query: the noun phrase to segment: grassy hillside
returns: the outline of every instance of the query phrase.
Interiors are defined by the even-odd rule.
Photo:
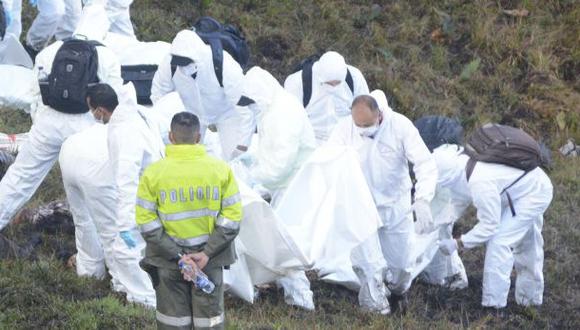
[[[424,114],[442,114],[458,116],[468,129],[490,120],[517,125],[546,141],[553,150],[570,137],[580,141],[580,7],[576,1],[508,1],[417,0],[401,1],[269,1],[247,0],[233,1],[137,0],[132,13],[139,37],[144,40],[171,40],[178,30],[188,27],[199,15],[210,15],[242,27],[251,46],[253,63],[271,71],[282,82],[293,66],[308,55],[330,49],[341,52],[349,63],[360,68],[366,76],[370,87],[384,89],[393,109],[415,119]],[[506,312],[499,315],[480,308],[483,248],[463,254],[470,281],[468,290],[453,292],[416,282],[409,293],[410,306],[406,312],[383,317],[362,313],[356,307],[356,294],[334,286],[313,281],[317,313],[307,313],[287,307],[279,290],[265,290],[257,304],[249,305],[231,297],[227,299],[227,318],[231,328],[425,328],[498,327],[547,328],[580,328],[578,309],[580,305],[580,223],[580,160],[563,159],[556,155],[555,170],[550,174],[555,186],[554,200],[544,219],[546,289],[542,308],[515,307],[512,291]],[[57,328],[101,329],[120,328],[153,328],[154,313],[126,303],[109,289],[108,282],[79,278],[59,261],[57,247],[46,242],[36,262],[12,259],[0,261],[0,329]],[[55,168],[28,207],[64,197],[58,172]],[[0,113],[0,131],[14,133],[27,130],[31,123],[25,114],[3,109]],[[23,243],[28,233],[27,225],[13,225],[2,233]],[[459,223],[459,230],[465,232],[474,224],[473,215]],[[26,7],[25,27],[35,13]],[[70,236],[61,235],[44,240],[70,240]]]

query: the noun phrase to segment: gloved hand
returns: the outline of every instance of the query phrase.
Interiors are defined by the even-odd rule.
[[[448,256],[455,252],[458,248],[457,241],[454,239],[444,239],[446,240],[442,240],[438,243],[440,251],[445,255]]]
[[[31,6],[35,6],[36,8],[38,1],[38,0],[29,0],[29,3]]]
[[[418,200],[412,205],[412,209],[415,213],[417,220],[415,224],[416,233],[421,234],[432,232],[435,228],[434,221],[432,217],[431,210],[429,203],[423,200]]]
[[[137,243],[131,232],[132,231],[121,231],[120,234],[120,236],[123,240],[129,249],[135,248],[137,244]]]
[[[234,159],[232,160],[240,161],[244,166],[248,167],[248,168],[252,166],[253,162],[253,158],[251,154],[247,152],[244,152]]]

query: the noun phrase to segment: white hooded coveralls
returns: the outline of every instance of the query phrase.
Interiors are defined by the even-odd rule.
[[[171,52],[160,64],[152,82],[151,99],[155,103],[163,96],[173,91],[177,91],[182,99],[187,111],[194,113],[200,119],[202,136],[209,125],[216,125],[219,136],[224,159],[229,160],[233,151],[242,139],[243,133],[240,127],[240,115],[235,108],[241,96],[244,76],[240,66],[227,52],[223,51],[223,88],[219,85],[214,68],[211,48],[203,42],[197,34],[190,30],[183,30],[177,34],[172,43]],[[184,67],[178,67],[172,77],[171,62],[172,54],[190,59],[195,63]]]
[[[359,95],[364,95],[369,94],[369,89],[366,81],[360,70],[347,64],[342,56],[335,52],[331,51],[322,55],[318,61],[313,64],[312,71],[312,93],[311,98],[308,104],[305,108],[315,133],[316,140],[319,145],[328,139],[339,119],[350,115],[350,107],[354,98]],[[303,99],[302,70],[287,77],[284,83],[284,88],[298,99],[302,105]],[[345,80],[348,71],[351,75],[353,80],[353,90],[352,92]],[[324,82],[339,80],[340,84],[334,87]]]
[[[511,184],[523,174],[522,170],[498,164],[477,162],[467,185],[453,185],[451,194],[461,200],[465,200],[465,196],[469,196],[477,210],[478,222],[473,229],[460,237],[466,250],[483,245],[487,246],[483,274],[482,306],[501,308],[506,306],[510,285],[510,275],[515,265],[516,281],[515,295],[517,303],[523,305],[541,305],[543,298],[543,260],[544,256],[542,235],[543,215],[551,202],[553,194],[553,187],[549,178],[541,168],[536,168],[527,174],[508,190],[512,200],[516,215],[512,215],[505,192],[501,194],[502,190]],[[465,167],[468,159],[468,155],[459,155],[456,162],[442,171],[448,171],[451,178],[465,177]]]
[[[33,124],[29,134],[29,138],[20,151],[14,164],[12,164],[0,183],[0,229],[4,228],[15,214],[31,197],[50,170],[57,159],[62,144],[66,138],[94,124],[95,120],[89,112],[81,114],[70,114],[59,112],[43,104],[38,84],[34,84],[32,92],[36,101],[32,106]],[[99,61],[98,76],[102,83],[107,83],[117,89],[122,83],[119,63],[113,53],[105,47],[97,47]],[[38,54],[34,69],[34,75],[38,76],[39,67],[46,72],[50,72],[54,58],[63,42],[57,41]],[[89,24],[80,24],[78,34],[91,36],[91,40],[101,40],[107,32],[96,29]]]
[[[255,182],[261,184],[272,192],[273,197],[272,206],[282,197],[284,190],[290,181],[315,148],[314,133],[300,103],[282,87],[276,79],[268,72],[258,67],[254,67],[246,73],[244,96],[249,97],[256,102],[251,107],[257,118],[257,123],[259,140],[256,152],[253,156],[255,165],[250,169],[250,175]],[[285,300],[288,304],[300,306],[307,309],[314,309],[313,296],[309,282],[304,271],[296,271],[277,281],[285,290]]]
[[[68,138],[62,147],[59,159],[64,185],[75,225],[75,234],[77,251],[76,264],[77,274],[81,276],[92,276],[103,279],[106,274],[106,266],[111,274],[114,290],[126,292],[128,301],[140,303],[155,307],[155,294],[148,275],[139,266],[140,257],[127,258],[134,254],[129,251],[125,243],[117,238],[119,231],[116,218],[116,205],[118,194],[114,184],[113,172],[109,158],[107,144],[107,126],[98,123],[94,125]]]
[[[48,45],[53,36],[58,40],[63,40],[72,36],[80,21],[82,9],[82,4],[81,0],[38,0],[37,6],[38,10],[38,14],[28,31],[27,36],[27,44],[37,51],[41,50]]]
[[[432,156],[412,122],[404,116],[391,110],[382,91],[375,91],[371,94],[377,101],[383,117],[378,130],[373,138],[364,137],[357,133],[352,117],[345,118],[339,122],[328,142],[332,144],[353,146],[358,152],[359,160],[383,223],[383,227],[379,229],[379,237],[386,264],[393,277],[388,279],[390,289],[397,294],[403,294],[409,289],[413,279],[411,269],[413,262],[409,257],[414,231],[413,216],[411,210],[411,192],[412,184],[409,174],[408,162],[413,163],[417,181],[415,188],[415,199],[430,202],[433,197],[437,180],[437,169]]]

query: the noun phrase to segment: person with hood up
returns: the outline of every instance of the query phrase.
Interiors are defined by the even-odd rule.
[[[37,7],[39,13],[28,30],[26,41],[26,47],[33,60],[35,55],[48,45],[54,36],[57,40],[63,40],[71,37],[80,21],[83,8],[81,0],[30,0],[31,4]],[[20,2],[22,0],[15,0]]]
[[[472,249],[479,246],[486,246],[483,276],[482,307],[506,308],[510,284],[510,278],[514,265],[516,272],[515,297],[517,303],[525,306],[542,304],[544,287],[543,274],[543,262],[544,258],[542,230],[544,213],[550,205],[553,195],[553,187],[549,178],[539,166],[522,177],[522,170],[500,164],[477,162],[468,182],[466,174],[466,167],[469,157],[458,150],[440,147],[436,152],[442,154],[437,157],[440,175],[447,179],[441,181],[442,186],[450,189],[451,197],[458,203],[457,213],[462,212],[466,204],[473,204],[477,210],[478,223],[468,232],[455,239],[442,240],[439,244],[440,251],[445,255],[450,255],[459,250]],[[502,190],[515,182],[509,191],[515,215],[509,206],[508,197]]]
[[[211,48],[192,30],[183,30],[177,34],[172,43],[171,51],[161,63],[153,79],[151,93],[151,100],[155,103],[163,96],[173,91],[177,91],[182,99],[187,111],[194,113],[199,119],[202,125],[201,130],[203,140],[206,129],[216,130],[219,135],[223,158],[228,161],[237,153],[235,151],[244,134],[240,126],[240,115],[236,108],[242,94],[243,72],[239,64],[225,51],[223,53],[222,86],[218,80],[214,68]],[[248,146],[241,146],[242,150]]]
[[[322,55],[312,66],[311,98],[307,104],[303,104],[315,132],[316,140],[319,145],[327,140],[339,119],[350,115],[350,107],[354,98],[359,95],[369,94],[369,89],[366,81],[360,70],[346,63],[344,57],[337,52],[329,51]],[[287,77],[284,83],[284,88],[302,102],[304,101],[304,89],[302,77],[302,70]]]
[[[315,148],[315,142],[313,130],[301,105],[292,95],[288,93],[270,73],[259,67],[253,67],[246,73],[245,80],[244,96],[252,101],[249,107],[255,115],[257,120],[258,142],[255,152],[251,151],[240,156],[243,162],[250,164],[249,177],[249,184],[253,186],[260,184],[272,193],[272,202],[273,208],[282,196],[285,189],[293,177]],[[285,290],[285,302],[310,310],[314,309],[313,294],[310,288],[310,284],[304,272],[293,272],[278,282]]]
[[[11,220],[14,215],[31,197],[57,160],[62,144],[69,136],[93,125],[96,121],[87,110],[71,109],[70,113],[58,111],[44,104],[41,95],[39,85],[34,84],[31,91],[36,102],[32,104],[32,110],[33,124],[30,131],[28,140],[19,153],[15,162],[9,169],[0,183],[0,229],[4,228]],[[119,88],[122,84],[120,65],[115,55],[108,49],[104,47],[96,47],[98,55],[98,63],[97,76],[101,82],[110,84],[114,88]],[[97,28],[90,23],[97,17],[107,17],[104,9],[95,7],[90,9],[90,14],[83,18],[74,34],[84,36],[91,40],[103,40],[109,27],[101,29]],[[33,71],[36,77],[41,69],[49,73],[55,57],[63,41],[57,41],[39,53]]]
[[[75,226],[75,234],[77,251],[76,260],[76,268],[78,276],[91,276],[101,279],[105,277],[107,267],[112,279],[113,290],[127,293],[127,300],[154,308],[156,304],[154,292],[148,275],[139,267],[140,255],[129,249],[119,236],[120,228],[117,222],[117,205],[118,194],[108,153],[107,138],[107,126],[97,123],[90,127],[68,138],[62,147],[59,159],[65,190]],[[91,109],[98,114],[113,113],[118,106],[117,94],[109,85],[99,84],[89,89],[88,100]],[[103,123],[108,123],[110,116],[102,116]]]
[[[411,121],[404,116],[395,112],[389,107],[386,97],[382,91],[377,90],[368,95],[360,95],[352,103],[352,116],[344,119],[338,124],[328,141],[329,144],[353,146],[359,154],[361,166],[384,226],[378,232],[381,246],[386,265],[393,277],[388,279],[391,292],[401,296],[410,288],[413,278],[410,266],[412,262],[409,257],[411,249],[410,242],[414,233],[426,233],[434,230],[429,204],[434,195],[437,178],[437,169],[434,159],[421,138],[418,131]],[[365,302],[367,308],[387,313],[388,301],[376,301],[372,304]],[[413,164],[417,180],[414,204],[412,203],[411,190],[413,186],[409,173],[409,163]],[[365,300],[359,294],[359,301],[372,301],[376,299]],[[416,214],[417,222],[413,223],[413,210]]]

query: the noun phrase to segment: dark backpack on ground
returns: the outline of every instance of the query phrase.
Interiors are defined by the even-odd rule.
[[[98,67],[98,55],[96,47],[101,45],[99,42],[76,39],[69,39],[64,41],[62,45],[57,52],[53,62],[51,71],[47,78],[39,77],[39,81],[43,103],[60,112],[73,114],[86,113],[89,109],[86,100],[87,89],[91,86],[98,83],[99,79],[97,75]]]
[[[7,26],[7,21],[5,15],[5,13],[2,2],[0,2],[0,40],[3,40],[4,37],[6,32]]]
[[[213,18],[209,17],[202,17],[196,21],[192,29],[196,32],[203,41],[211,47],[213,64],[216,77],[221,87],[223,87],[223,63],[224,59],[223,52],[224,50],[230,54],[240,65],[244,70],[249,62],[249,48],[245,39],[239,29],[231,25],[223,25]],[[173,76],[177,68],[176,66],[171,66],[172,76]]]
[[[529,172],[543,164],[541,150],[539,144],[529,135],[522,130],[517,128],[496,124],[486,124],[474,132],[469,138],[465,147],[465,152],[469,157],[466,167],[466,173],[468,181],[478,161],[501,164],[519,169],[525,172],[513,182],[502,190],[501,194],[506,192],[511,212],[514,217],[516,214],[511,197],[507,191],[510,188],[518,182]]]
[[[424,116],[417,120],[414,123],[427,147],[431,152],[438,147],[444,144],[452,144],[463,145],[463,136],[464,130],[460,123],[457,119],[440,116]]]
[[[152,81],[155,74],[158,68],[158,65],[127,65],[125,66],[121,66],[121,73],[124,83],[132,82],[135,88],[137,96],[137,100],[138,104],[145,105],[151,105],[152,103],[150,98],[151,94]]]
[[[310,101],[312,94],[313,77],[312,76],[312,68],[314,63],[320,59],[320,55],[312,55],[305,59],[296,66],[294,68],[291,73],[295,73],[301,71],[302,84],[303,88],[303,106],[306,108]],[[354,82],[350,71],[347,67],[347,72],[345,80],[350,90],[354,93]]]

